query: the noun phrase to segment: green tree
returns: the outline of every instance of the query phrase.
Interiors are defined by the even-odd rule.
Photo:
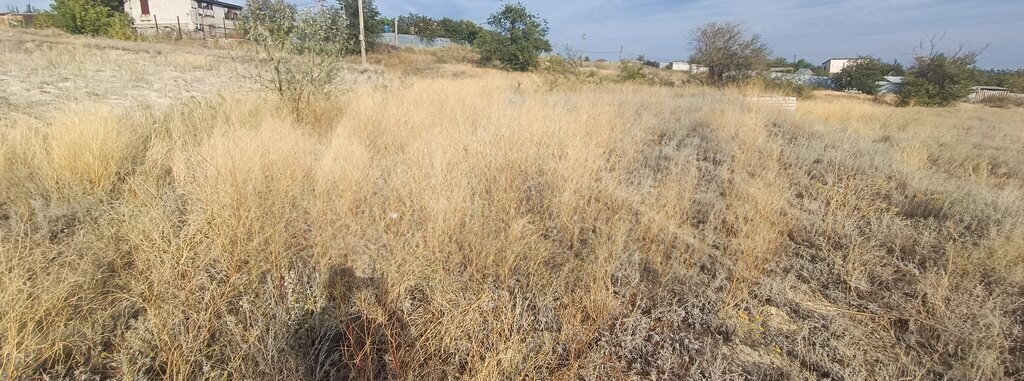
[[[445,17],[437,21],[439,27],[441,31],[441,36],[457,41],[473,44],[477,38],[484,30],[481,26],[470,20],[457,20]]]
[[[504,5],[501,10],[491,15],[488,20],[489,29],[478,36],[474,45],[480,53],[482,61],[497,62],[504,68],[519,71],[525,71],[536,67],[541,53],[552,51],[550,43],[546,38],[548,31],[547,22],[536,15],[529,12],[522,3],[510,3]]]
[[[727,22],[723,23],[714,22],[698,26],[693,31],[691,62],[702,65],[708,68],[708,78],[712,84],[725,84],[727,74],[752,70],[766,66],[771,51],[758,34],[749,35],[738,23]]]
[[[105,4],[97,0],[55,0],[51,7],[53,15],[52,19],[53,25],[71,34],[81,34],[95,36],[103,36],[126,40],[134,37],[127,15],[112,10]]]
[[[846,66],[842,71],[833,77],[833,81],[837,88],[844,90],[853,90],[858,91],[864,94],[873,95],[878,94],[881,87],[878,82],[884,80],[883,76],[896,75],[900,69],[892,64],[883,62],[876,58],[868,56],[858,57],[854,64]]]
[[[387,20],[382,18],[378,9],[372,0],[363,0],[364,30],[367,50],[371,50],[375,49],[378,43],[377,41],[386,24]],[[358,48],[359,36],[359,21],[358,0],[337,0],[345,17],[348,21],[346,28],[346,38],[351,39]]]
[[[416,13],[411,13],[397,17],[400,31],[421,37],[431,39],[442,37],[442,31],[436,20],[424,15]]]
[[[912,105],[930,107],[947,107],[953,105],[970,94],[972,87],[978,76],[976,66],[976,62],[980,52],[966,49],[961,49],[952,53],[936,53],[933,42],[931,51],[926,54],[917,54],[914,60],[914,64],[907,72],[907,76],[899,94],[899,104],[905,106]]]

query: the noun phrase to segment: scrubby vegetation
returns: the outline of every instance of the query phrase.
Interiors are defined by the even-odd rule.
[[[1018,379],[1024,350],[1024,162],[1021,109],[961,108],[956,109],[890,108],[846,95],[814,97],[790,113],[748,104],[737,89],[657,87],[617,81],[552,88],[537,74],[442,66],[430,55],[393,54],[383,58],[387,77],[320,105],[315,126],[277,97],[245,91],[223,91],[161,107],[97,102],[79,98],[49,101],[49,113],[0,119],[0,379],[587,379]],[[444,76],[392,69],[421,59],[450,72]],[[0,54],[65,54],[73,48],[31,52],[4,48]],[[148,59],[163,62],[174,55],[153,53]]]
[[[970,93],[975,80],[979,78],[976,63],[979,52],[961,48],[957,51],[948,53],[935,51],[934,45],[928,53],[917,53],[914,65],[909,68],[906,79],[900,90],[900,105],[911,105],[929,107],[949,107],[962,100]]]

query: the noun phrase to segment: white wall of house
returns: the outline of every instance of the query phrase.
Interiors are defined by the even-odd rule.
[[[192,16],[190,12],[193,2],[192,0],[148,0],[149,13],[143,13],[141,0],[125,0],[125,11],[134,21],[134,26],[142,32],[153,32],[158,25],[161,30],[176,30],[179,19],[183,30],[188,30],[192,22]]]
[[[690,71],[691,67],[691,65],[687,62],[680,62],[676,61],[678,62],[671,62],[669,66],[671,70],[678,71]]]
[[[856,62],[856,59],[831,59],[822,64],[822,66],[825,71],[830,74],[840,73],[844,68],[853,64]]]
[[[237,27],[235,18],[226,15],[230,13],[237,15],[240,11],[231,9],[221,5],[192,0],[148,0],[149,13],[143,13],[142,0],[125,0],[124,10],[134,21],[134,27],[142,33],[151,33],[158,28],[163,32],[176,32],[180,21],[182,31],[189,32],[205,29],[212,36],[223,36],[224,28],[233,29]]]
[[[195,12],[196,16],[194,21],[199,28],[204,28],[208,31],[215,30],[219,33],[223,28],[234,29],[236,26],[236,18],[240,17],[240,10],[233,10],[218,4],[207,3],[209,8],[197,8]],[[234,11],[235,17],[228,17],[227,14]],[[199,3],[204,3],[200,1]]]

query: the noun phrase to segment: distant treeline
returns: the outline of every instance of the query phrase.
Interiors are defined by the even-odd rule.
[[[453,19],[447,17],[436,19],[416,13],[410,13],[397,17],[399,33],[411,34],[426,38],[446,38],[456,41],[472,44],[485,29],[471,20]],[[393,27],[395,19],[387,19],[388,30]]]

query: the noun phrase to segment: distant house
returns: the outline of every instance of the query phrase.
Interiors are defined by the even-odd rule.
[[[831,74],[835,74],[841,72],[845,67],[850,66],[856,63],[860,58],[833,58],[826,61],[822,64],[822,68],[826,73]]]
[[[673,61],[675,62],[670,62],[668,68],[675,71],[689,71],[691,65],[687,62],[677,61]]]
[[[227,31],[236,30],[242,7],[237,5],[216,0],[125,0],[124,11],[133,19],[133,27],[140,32],[144,33],[161,32],[177,32],[180,24],[181,32],[190,33],[196,31],[201,31],[210,36],[225,36]]]
[[[669,67],[671,63],[670,62],[658,61],[646,60],[648,61],[644,61],[644,65],[653,67],[661,69],[668,68],[670,68]]]
[[[668,68],[675,71],[680,71],[694,73],[703,73],[707,71],[707,67],[701,65],[680,61],[677,61],[669,63]]]

